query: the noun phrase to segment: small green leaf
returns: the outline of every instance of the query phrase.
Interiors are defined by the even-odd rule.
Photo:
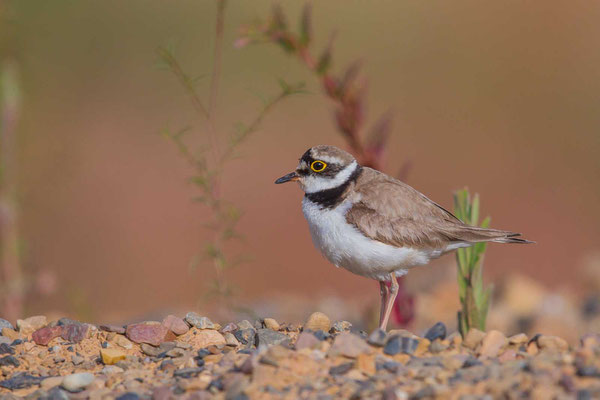
[[[471,208],[470,221],[469,221],[471,225],[476,226],[478,225],[479,213],[479,195],[475,193],[473,200]]]

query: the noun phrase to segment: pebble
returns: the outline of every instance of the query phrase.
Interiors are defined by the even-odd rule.
[[[367,342],[371,345],[378,347],[382,347],[384,346],[386,342],[387,336],[386,332],[381,329],[375,329],[369,336],[367,340]]]
[[[198,331],[196,335],[190,337],[188,341],[195,348],[205,348],[211,346],[221,346],[226,344],[225,338],[219,332],[212,330],[201,330],[203,331]]]
[[[185,317],[185,321],[189,324],[199,329],[214,329],[215,325],[209,318],[201,316],[194,312],[188,312]]]
[[[31,375],[25,372],[14,374],[11,378],[0,382],[0,387],[2,387],[11,390],[21,389],[28,388],[35,385],[39,384],[42,378]]]
[[[226,343],[226,345],[234,347],[236,347],[240,345],[240,343],[233,334],[229,332],[225,332],[223,335],[225,339]]]
[[[410,337],[395,335],[389,338],[386,343],[383,350],[384,353],[390,355],[395,355],[399,353],[409,354],[413,354],[417,348],[419,344],[419,340]]]
[[[320,331],[328,332],[331,326],[331,322],[328,316],[323,313],[319,312],[314,312],[308,318],[304,325],[304,330],[317,331],[322,330]]]
[[[455,332],[446,337],[429,335],[435,326],[423,334],[435,340],[420,338],[405,330],[356,334],[336,331],[335,324],[327,331],[299,330],[299,325],[281,324],[277,331],[269,321],[261,320],[254,324],[241,322],[242,330],[232,323],[222,330],[188,328],[188,332],[154,346],[144,342],[136,344],[120,334],[106,330],[99,332],[89,325],[87,339],[78,343],[41,347],[25,336],[12,331],[23,339],[0,345],[0,388],[0,397],[11,400],[23,395],[28,399],[109,398],[171,400],[179,397],[190,400],[216,398],[234,399],[251,398],[372,398],[395,399],[444,398],[575,398],[596,398],[600,393],[600,337],[592,334],[582,337],[580,345],[570,346],[560,337],[537,335],[528,341],[526,335],[516,335],[507,340],[500,332],[490,331],[465,340],[472,348],[463,345],[460,335]],[[81,372],[87,373],[87,384],[71,386],[74,396],[59,387]],[[46,325],[50,329],[82,324],[61,318],[58,324]],[[106,365],[105,355],[117,350],[116,365]],[[240,344],[236,335],[247,338],[245,347]],[[127,351],[117,343],[121,340],[130,347]],[[167,328],[172,338],[175,334]]]
[[[311,332],[301,332],[299,335],[294,347],[298,350],[306,349],[304,348],[312,349],[319,348],[321,341],[316,338]]]
[[[128,350],[133,348],[133,343],[123,335],[118,334],[113,338],[113,342],[117,345],[123,348]]]
[[[354,364],[353,362],[348,362],[335,366],[331,367],[329,370],[329,374],[332,375],[341,375],[345,374],[351,370],[353,368]]]
[[[17,330],[21,333],[26,335],[30,334],[39,329],[47,325],[47,320],[46,316],[33,316],[22,320],[20,319],[17,320]]]
[[[496,357],[501,349],[507,345],[508,341],[506,337],[502,332],[495,330],[490,330],[485,336],[482,341],[479,353],[481,356],[490,357]]]
[[[3,354],[15,354],[15,350],[10,345],[5,343],[1,343],[0,346],[0,355]]]
[[[370,347],[366,342],[366,341],[357,335],[347,332],[343,332],[336,336],[332,345],[328,353],[329,356],[334,356],[341,355],[350,358],[355,358],[362,353],[369,353],[372,351]]]
[[[429,351],[432,353],[439,353],[445,350],[449,347],[449,345],[440,340],[436,340],[429,345]]]
[[[5,336],[0,336],[0,345],[5,344],[10,344],[14,341],[9,338]]]
[[[118,325],[101,325],[99,326],[100,330],[102,330],[108,332],[112,332],[120,334],[125,334],[126,332],[126,328],[122,326]]]
[[[551,336],[543,335],[537,338],[537,344],[540,349],[544,350],[567,351],[568,349],[568,344],[565,340],[561,338],[556,336]]]
[[[32,338],[36,344],[45,346],[49,344],[50,341],[57,337],[61,336],[63,329],[61,326],[55,326],[53,327],[49,326],[40,328],[32,333]]]
[[[83,357],[76,355],[72,355],[71,358],[71,362],[75,365],[81,365],[79,364],[83,363],[84,359]]]
[[[157,357],[160,353],[161,355],[161,350],[157,347],[144,343],[143,342],[140,346],[142,352],[147,355],[153,357]]]
[[[432,327],[428,329],[424,336],[424,338],[428,339],[430,342],[434,342],[437,338],[442,340],[446,338],[447,330],[445,324],[441,322],[437,322],[437,323],[432,326]]]
[[[246,329],[240,329],[234,332],[234,335],[237,340],[241,343],[245,345],[250,345],[254,344],[255,334],[256,336],[256,331],[252,328],[248,328]]]
[[[14,356],[10,355],[8,355],[0,358],[0,366],[11,366],[18,367],[20,364],[19,360]]]
[[[324,341],[325,340],[331,336],[330,334],[321,330],[317,330],[312,332],[315,337],[320,341]]]
[[[121,395],[117,397],[116,396],[116,400],[139,400],[140,398],[140,397],[137,393],[133,392],[128,392],[126,393]]]
[[[173,335],[169,329],[159,323],[149,322],[127,325],[126,334],[128,339],[136,343],[147,343],[157,346],[161,343],[175,338],[169,335]]]
[[[77,392],[83,389],[91,384],[94,380],[94,375],[90,373],[77,373],[69,375],[64,377],[61,386],[66,390],[70,392]]]
[[[332,326],[331,330],[336,333],[346,332],[351,330],[350,329],[352,328],[352,324],[350,322],[346,321],[336,321]]]
[[[251,323],[247,320],[242,320],[236,324],[238,329],[241,330],[250,329],[254,329],[254,327],[252,323]]]
[[[120,373],[124,372],[123,368],[121,368],[115,365],[107,365],[100,371],[102,374],[109,375],[117,373]]]
[[[50,377],[46,378],[40,382],[40,387],[44,390],[48,390],[54,387],[59,386],[61,385],[64,378],[61,376],[57,376],[53,377]]]
[[[14,326],[7,320],[2,318],[0,318],[0,331],[5,328],[8,328],[14,330]]]
[[[472,350],[475,350],[481,343],[486,335],[485,332],[483,332],[475,328],[471,328],[468,332],[466,336],[463,341],[463,345],[468,348]]]
[[[105,365],[112,365],[120,361],[125,359],[126,355],[122,350],[112,348],[100,349],[100,354],[102,361]]]
[[[221,331],[222,333],[233,332],[239,329],[236,323],[229,323],[224,326]]]
[[[523,344],[527,342],[529,340],[528,339],[527,335],[523,333],[519,333],[508,338],[509,343],[515,345]]]
[[[181,318],[174,315],[168,315],[163,319],[162,324],[172,331],[176,335],[182,335],[188,332],[190,328],[188,324]]]
[[[271,318],[265,318],[263,322],[264,322],[264,326],[268,329],[275,330],[273,331],[277,331],[280,329],[280,325],[279,324],[275,319]]]
[[[285,345],[289,345],[290,341],[290,337],[282,333],[265,328],[266,329],[258,329],[256,336],[256,347],[262,346]]]
[[[165,355],[172,358],[176,358],[186,356],[184,355],[189,354],[186,351],[180,348],[174,348],[170,350],[168,350],[165,354]]]
[[[68,342],[77,343],[81,342],[82,340],[86,338],[89,330],[89,324],[71,323],[62,326],[62,332],[61,337]]]

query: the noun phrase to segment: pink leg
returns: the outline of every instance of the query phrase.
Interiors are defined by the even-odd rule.
[[[388,293],[387,300],[384,307],[382,311],[383,317],[380,323],[379,329],[386,330],[392,308],[395,300],[398,293],[399,286],[394,271],[390,275],[391,282],[391,286]],[[383,296],[382,299],[383,302]]]
[[[381,305],[380,310],[379,327],[383,326],[382,325],[385,312],[389,297],[390,292],[388,287],[385,281],[379,281],[380,287]]]

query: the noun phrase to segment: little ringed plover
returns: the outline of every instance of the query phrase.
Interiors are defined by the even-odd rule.
[[[334,146],[320,145],[308,149],[301,158],[296,170],[276,180],[276,184],[297,180],[305,194],[301,204],[314,244],[330,262],[353,273],[379,281],[381,298],[380,327],[385,331],[398,289],[397,278],[407,273],[410,268],[426,264],[430,261],[456,249],[471,246],[479,242],[514,243],[532,243],[514,232],[470,226],[457,219],[454,215],[407,184],[376,170],[361,166],[352,155]],[[385,284],[391,280],[390,288]]]

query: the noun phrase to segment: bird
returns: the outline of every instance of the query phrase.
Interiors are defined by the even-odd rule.
[[[308,149],[302,156],[296,169],[276,180],[275,184],[297,182],[304,193],[302,208],[315,247],[333,264],[361,276],[377,280],[380,286],[381,306],[379,318],[379,328],[385,331],[398,290],[397,278],[406,274],[411,268],[427,264],[432,260],[460,248],[469,247],[481,242],[509,243],[524,244],[533,242],[522,238],[520,233],[467,225],[447,210],[407,184],[375,169],[360,165],[354,156],[339,148],[329,145],[318,145]]]

